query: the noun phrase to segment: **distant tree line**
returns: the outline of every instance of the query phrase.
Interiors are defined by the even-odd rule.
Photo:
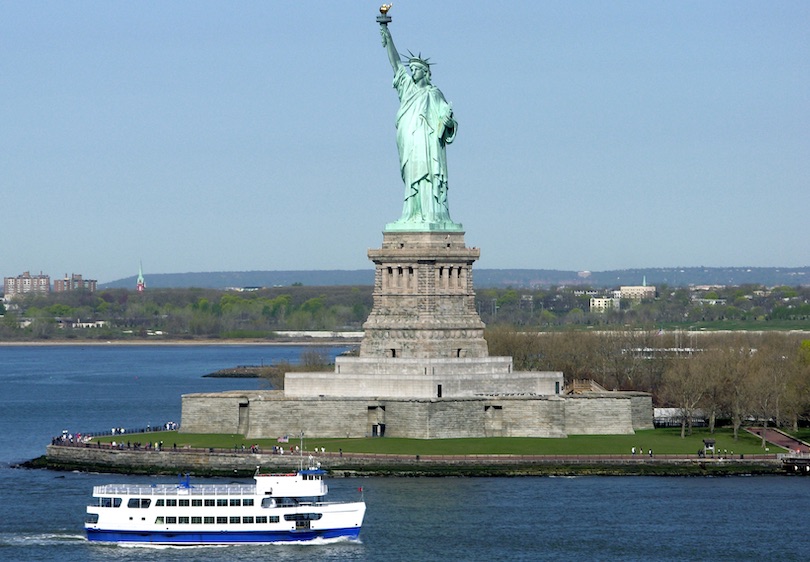
[[[94,293],[79,291],[17,298],[0,322],[0,339],[45,339],[59,337],[115,339],[128,336],[141,337],[149,333],[160,332],[174,338],[211,338],[268,337],[277,330],[360,330],[372,307],[372,288],[368,286],[288,286],[241,292],[211,289],[151,289],[141,293],[125,289],[109,289]],[[583,286],[527,290],[509,289],[482,289],[476,293],[476,308],[487,326],[514,326],[524,330],[608,329],[625,328],[742,329],[801,328],[810,326],[810,287],[779,287],[768,289],[762,286],[747,285],[703,290],[661,286],[656,298],[640,301],[621,300],[621,308],[598,312],[589,311],[590,299],[594,292]],[[69,321],[104,321],[104,328],[68,329]]]
[[[4,339],[45,339],[59,337],[114,339],[125,337],[141,337],[158,332],[173,338],[265,338],[280,330],[358,330],[371,311],[371,289],[367,287],[315,287],[295,286],[242,292],[207,289],[157,289],[140,293],[124,289],[111,289],[92,294],[85,292],[55,293],[45,296],[29,296],[15,300],[16,309],[7,310],[0,327],[0,336]],[[88,329],[64,328],[66,319],[104,321],[104,327]]]
[[[671,287],[664,285],[657,287],[657,298],[638,301],[621,299],[620,308],[599,312],[590,312],[590,300],[594,293],[602,295],[608,292],[580,286],[530,290],[508,289],[484,289],[477,291],[476,301],[481,318],[488,325],[503,324],[542,328],[589,326],[599,327],[622,326],[686,327],[703,324],[732,323],[746,323],[766,330],[769,323],[782,322],[810,325],[810,286],[766,288],[760,285],[733,286],[700,290],[687,287]]]

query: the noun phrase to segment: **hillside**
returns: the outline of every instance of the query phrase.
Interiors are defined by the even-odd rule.
[[[810,267],[790,268],[744,267],[675,267],[667,268],[631,269],[587,272],[535,269],[474,269],[475,288],[532,287],[547,287],[555,285],[586,285],[594,287],[616,287],[622,285],[640,285],[645,278],[648,285],[688,286],[693,285],[735,285],[758,284],[769,286],[787,285],[793,286],[810,284]],[[286,286],[297,284],[308,286],[329,286],[372,285],[374,272],[371,268],[363,270],[317,270],[283,271],[215,272],[146,274],[147,288],[196,288],[261,287]],[[134,288],[137,278],[133,276],[100,285],[100,288]]]

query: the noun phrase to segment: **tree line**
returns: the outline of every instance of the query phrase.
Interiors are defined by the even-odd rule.
[[[141,337],[158,332],[176,338],[264,338],[279,330],[358,330],[371,310],[371,289],[366,287],[294,287],[242,292],[209,289],[155,289],[140,293],[123,289],[111,289],[93,293],[82,291],[49,294],[44,296],[30,295],[15,299],[13,309],[9,306],[0,325],[0,337],[7,339],[46,339],[55,337],[113,339],[130,336]],[[66,319],[103,321],[105,326],[91,329],[69,329],[65,323]]]
[[[630,330],[595,332],[570,331],[541,333],[522,331],[502,326],[487,329],[487,338],[490,355],[512,355],[517,370],[558,370],[563,372],[567,386],[578,380],[592,380],[609,390],[632,390],[652,393],[655,406],[677,408],[680,412],[682,436],[691,433],[693,420],[698,410],[706,417],[711,433],[719,423],[732,426],[735,439],[744,424],[771,425],[795,430],[810,420],[810,340],[807,336],[788,332],[665,332],[658,330]]]
[[[549,328],[588,326],[600,327],[625,326],[685,327],[704,324],[746,324],[751,327],[764,329],[776,323],[789,327],[810,325],[810,286],[767,288],[761,285],[751,285],[705,288],[662,286],[657,287],[657,297],[638,301],[621,299],[620,308],[590,312],[590,300],[592,296],[605,295],[610,292],[581,286],[529,290],[525,289],[481,289],[476,292],[476,301],[479,314],[486,325],[507,324],[530,327]]]
[[[288,286],[241,292],[211,289],[150,289],[143,293],[122,289],[109,289],[94,293],[83,291],[54,293],[44,296],[29,295],[15,299],[0,323],[0,336],[4,339],[45,339],[55,337],[91,337],[114,339],[129,334],[138,336],[157,331],[179,338],[207,337],[212,338],[265,337],[278,330],[360,330],[372,307],[372,287],[366,286],[316,287]],[[700,328],[733,329],[805,328],[810,325],[810,287],[778,287],[769,289],[755,285],[699,290],[680,287],[659,286],[657,298],[640,301],[621,300],[621,308],[602,312],[590,312],[589,301],[594,292],[585,287],[553,287],[546,289],[480,289],[475,298],[478,313],[489,327],[514,326],[527,330],[602,329]],[[104,321],[105,327],[91,330],[65,330],[67,319],[89,321]]]

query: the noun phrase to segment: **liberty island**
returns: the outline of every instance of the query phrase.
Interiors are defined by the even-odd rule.
[[[447,192],[448,185],[446,147],[455,137],[457,126],[450,104],[431,82],[430,62],[419,54],[407,56],[409,75],[393,42],[387,5],[378,19],[383,46],[394,73],[393,84],[401,103],[396,118],[400,174],[405,190],[402,218],[384,226],[382,248],[367,251],[375,270],[372,310],[364,324],[359,357],[336,357],[334,372],[286,372],[282,390],[249,392],[241,391],[183,395],[182,433],[233,433],[256,439],[299,434],[323,438],[381,436],[425,439],[484,437],[562,437],[586,434],[632,434],[638,429],[652,429],[652,396],[642,392],[610,392],[566,393],[562,371],[515,371],[512,358],[489,356],[483,325],[475,306],[473,263],[480,257],[480,249],[467,247],[462,226],[450,219]]]

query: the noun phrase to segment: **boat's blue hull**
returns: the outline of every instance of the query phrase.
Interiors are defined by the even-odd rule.
[[[346,529],[308,530],[296,531],[243,531],[209,532],[191,531],[187,532],[165,531],[157,531],[153,532],[87,529],[87,537],[89,541],[106,542],[184,545],[263,543],[309,541],[316,539],[331,539],[338,538],[357,539],[361,528],[348,528]]]

